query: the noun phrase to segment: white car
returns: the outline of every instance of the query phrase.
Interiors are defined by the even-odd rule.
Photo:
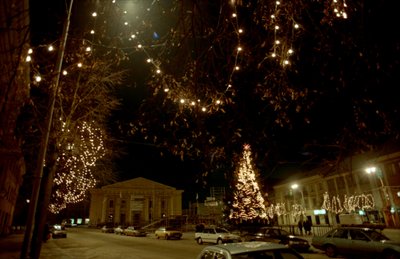
[[[227,229],[219,227],[204,227],[201,231],[201,229],[195,232],[195,240],[196,240],[198,244],[203,244],[204,242],[217,244],[228,243],[236,242],[240,242],[241,240],[240,236],[235,234],[230,233]]]
[[[303,259],[302,256],[292,249],[282,244],[278,244],[274,243],[253,241],[254,242],[246,242],[234,243],[219,245],[214,245],[205,247],[200,253],[197,257],[197,259],[206,259],[210,258],[227,259],[254,258],[273,259],[271,258],[290,259]]]
[[[161,227],[156,230],[155,231],[155,235],[157,239],[163,238],[168,240],[169,239],[181,239],[181,238],[183,234],[180,230],[170,227]]]
[[[124,230],[123,226],[119,225],[121,226],[119,226],[115,228],[114,229],[114,233],[116,234],[120,234],[120,235],[124,234]]]

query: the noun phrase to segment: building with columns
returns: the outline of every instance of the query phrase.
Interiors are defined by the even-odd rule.
[[[91,198],[90,203],[90,209],[89,213],[90,225],[98,225],[108,223],[127,225],[144,225],[159,221],[164,218],[169,218],[182,215],[182,195],[183,191],[142,177],[138,177],[133,179],[104,186],[98,189],[94,189],[90,191]]]

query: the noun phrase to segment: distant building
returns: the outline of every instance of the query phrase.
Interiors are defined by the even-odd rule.
[[[389,227],[400,227],[400,151],[387,154],[381,154],[371,153],[354,156],[346,159],[338,165],[328,168],[317,168],[305,174],[295,174],[274,186],[273,204],[284,204],[286,212],[278,216],[278,223],[282,225],[295,224],[300,220],[308,218],[315,225],[335,225],[341,223],[339,215],[347,213],[346,208],[350,208],[356,204],[365,206],[372,202],[372,208],[361,209],[357,206],[350,213],[360,215],[364,222],[384,224]],[[304,213],[302,215],[298,205],[302,205]],[[329,201],[324,197],[324,193],[329,195]],[[328,209],[323,209],[324,201]],[[297,184],[297,188],[293,188],[293,184]],[[298,206],[295,212],[293,206]]]
[[[105,186],[98,189],[94,189],[90,191],[91,196],[89,217],[91,225],[98,225],[108,223],[127,225],[144,225],[159,221],[165,218],[169,218],[182,215],[182,195],[183,191],[157,182],[140,177],[133,179]]]

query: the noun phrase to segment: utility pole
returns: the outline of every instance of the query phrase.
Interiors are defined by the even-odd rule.
[[[49,137],[50,135],[53,118],[55,102],[58,91],[63,60],[70,22],[70,17],[74,0],[70,0],[70,4],[68,9],[66,21],[65,21],[61,39],[57,58],[55,68],[56,75],[51,85],[53,89],[50,99],[49,111],[46,118],[46,126],[43,135],[39,151],[37,163],[37,167],[34,173],[31,200],[28,213],[24,238],[21,250],[20,259],[32,258],[30,254],[30,248],[32,244],[34,226],[36,225],[35,218],[37,211],[38,200],[43,176],[43,171],[47,150]],[[42,236],[36,236],[36,239],[42,239]],[[47,180],[51,181],[54,179],[49,179]],[[44,204],[45,207],[48,204]],[[42,231],[38,232],[42,234]]]

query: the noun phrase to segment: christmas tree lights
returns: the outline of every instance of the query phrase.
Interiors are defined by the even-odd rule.
[[[234,195],[234,199],[232,205],[232,209],[229,218],[236,220],[244,220],[267,219],[267,211],[265,205],[265,201],[262,195],[256,178],[256,174],[253,168],[252,162],[250,145],[245,144],[242,156],[239,162],[238,168],[235,173],[236,181]]]

